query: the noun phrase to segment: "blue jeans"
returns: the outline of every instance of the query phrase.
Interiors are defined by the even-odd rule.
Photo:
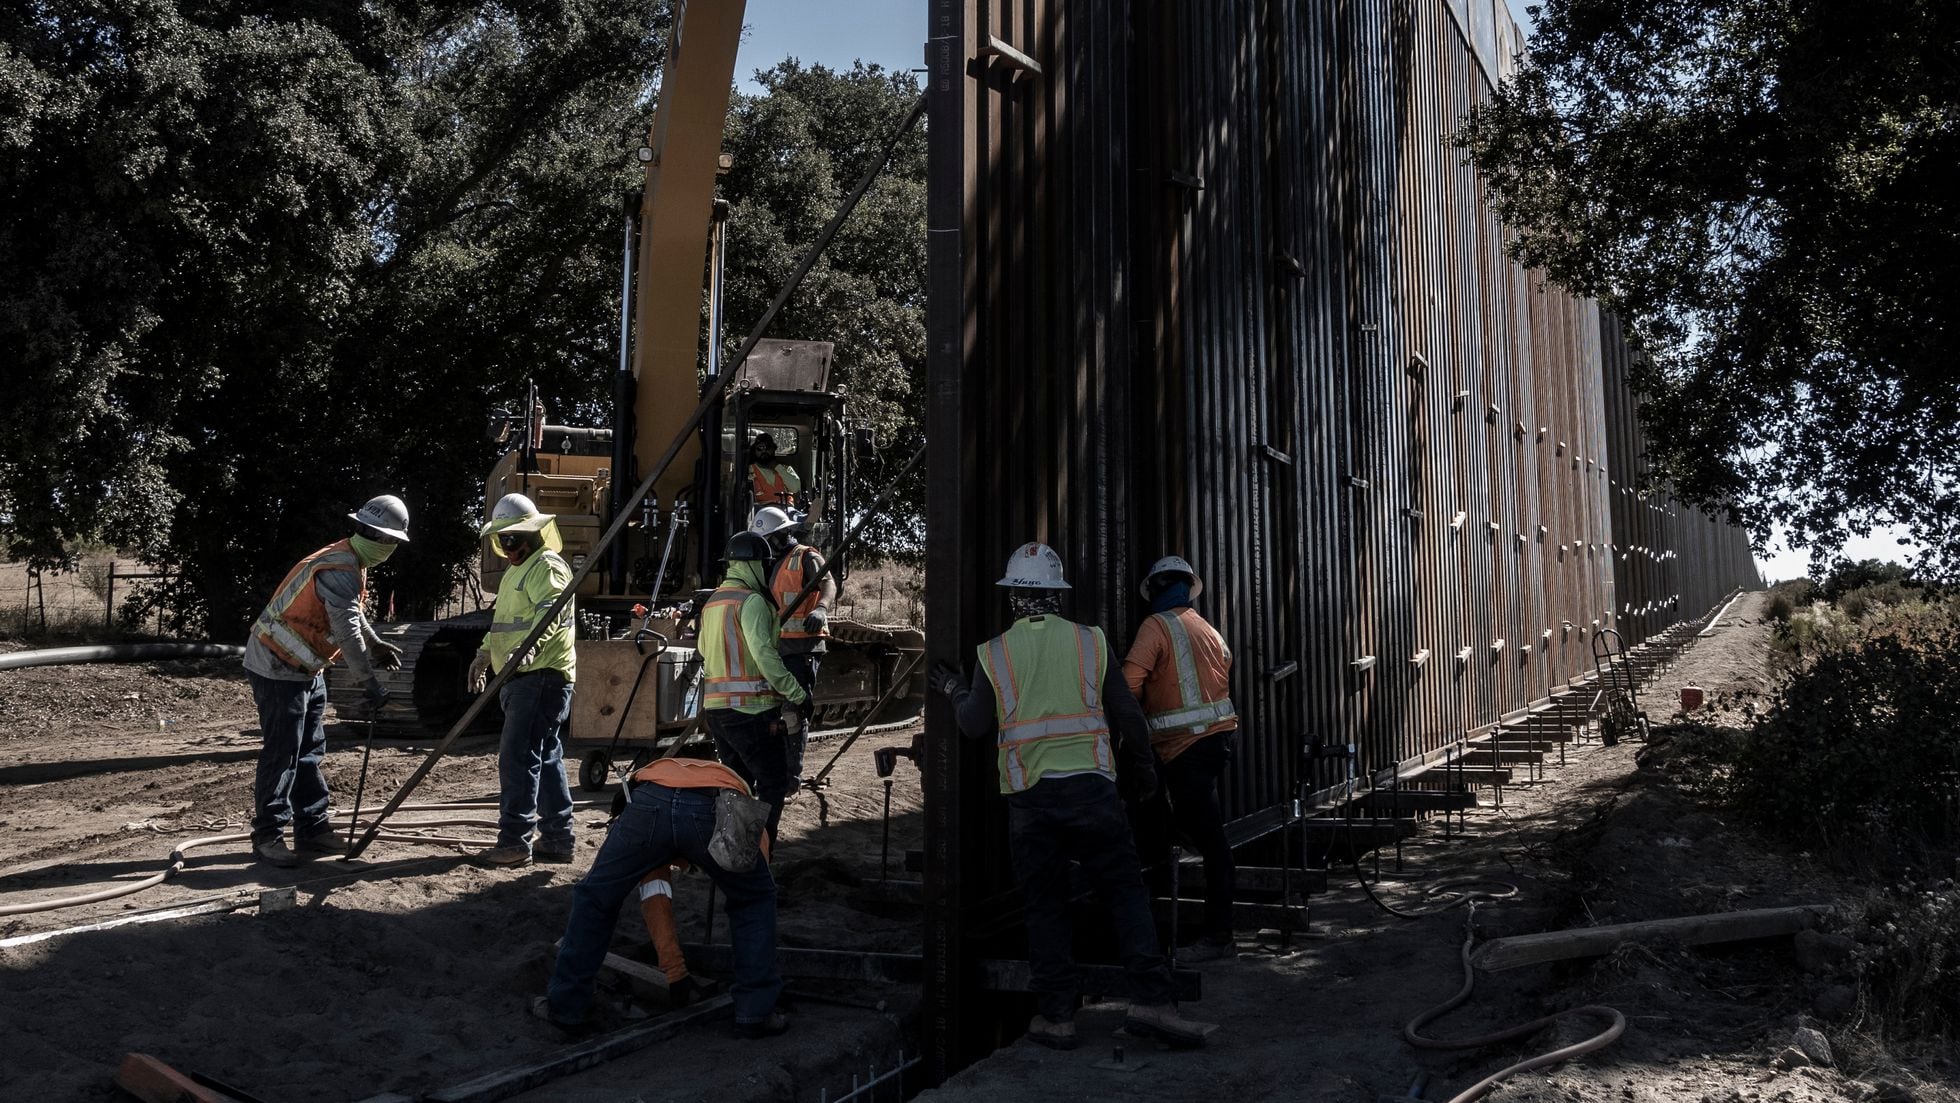
[[[715,789],[675,789],[649,782],[637,785],[625,810],[614,822],[588,874],[574,886],[571,910],[547,994],[551,1018],[566,1025],[583,1022],[591,1006],[595,976],[609,948],[620,907],[649,871],[682,857],[712,878],[726,900],[735,977],[732,994],[737,1022],[761,1022],[774,1010],[783,985],[776,962],[776,888],[766,860],[745,872],[730,872],[717,865],[707,850],[714,828]]]
[[[815,703],[814,688],[819,668],[824,656],[822,652],[784,653],[781,657],[786,669],[810,697],[810,703]],[[793,786],[801,779],[810,726],[809,710],[805,708],[797,730],[785,730],[787,765],[787,774]]]
[[[760,714],[747,714],[734,709],[705,709],[707,723],[721,761],[749,783],[753,796],[771,806],[766,826],[770,839],[776,840],[783,806],[793,784],[788,766],[788,745],[779,708]]]
[[[559,671],[547,670],[513,676],[501,690],[500,701],[505,714],[499,760],[501,799],[498,846],[528,845],[533,823],[537,825],[540,842],[553,851],[570,851],[573,839],[572,798],[563,760],[562,729],[570,710],[572,686]]]
[[[1070,860],[1076,862],[1114,924],[1115,950],[1125,967],[1135,1004],[1158,1005],[1170,1003],[1175,992],[1167,963],[1162,954],[1130,831],[1115,785],[1103,776],[1084,775],[1042,780],[1026,791],[1009,795],[1009,842],[1013,868],[1022,888],[1032,984],[1042,1016],[1057,1023],[1074,1018],[1080,981],[1073,960],[1074,925],[1071,914]]]
[[[263,740],[255,776],[252,839],[254,845],[277,838],[288,824],[294,824],[296,839],[329,831],[329,791],[320,766],[327,746],[322,717],[328,699],[324,678],[317,675],[309,681],[272,679],[247,671],[259,717]]]

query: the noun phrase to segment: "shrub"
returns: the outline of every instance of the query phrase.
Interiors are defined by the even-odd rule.
[[[1863,1005],[1869,1024],[1893,1039],[1948,1041],[1960,1028],[1960,891],[1950,879],[1923,891],[1907,886],[1871,896],[1850,932],[1857,941],[1856,961]]]
[[[1786,675],[1767,711],[1757,717],[1737,746],[1729,796],[1749,815],[1767,827],[1807,843],[1870,839],[1899,846],[1923,839],[1938,845],[1960,838],[1955,809],[1960,808],[1960,632],[1949,615],[1901,621],[1887,634],[1819,647],[1809,661]],[[1792,630],[1805,623],[1835,625],[1830,619],[1800,613],[1789,623]]]

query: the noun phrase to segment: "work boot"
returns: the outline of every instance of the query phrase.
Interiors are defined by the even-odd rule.
[[[1217,1029],[1216,1025],[1187,1019],[1180,1014],[1174,1004],[1166,1003],[1157,1005],[1131,1005],[1123,1027],[1129,1034],[1161,1040],[1173,1048],[1193,1048],[1202,1047],[1208,1034]]]
[[[567,839],[562,844],[548,845],[541,842],[532,847],[531,854],[533,860],[540,863],[567,864],[573,862],[576,856],[576,845],[574,841]]]
[[[547,996],[536,996],[530,1003],[530,1012],[533,1017],[549,1023],[559,1031],[563,1040],[570,1041],[583,1038],[597,1031],[597,1025],[591,1015],[581,1022],[569,1023],[557,1019],[551,1016]]]
[[[276,836],[253,844],[253,852],[258,859],[280,868],[291,868],[299,865],[299,859],[280,837]]]
[[[1027,1031],[1027,1037],[1037,1044],[1059,1050],[1072,1050],[1078,1047],[1074,1021],[1054,1022],[1037,1013],[1030,1021]]]
[[[530,864],[532,860],[532,850],[527,844],[520,843],[497,846],[477,856],[477,860],[484,864],[501,867],[518,867]]]
[[[296,838],[294,849],[301,858],[310,858],[322,856],[340,857],[347,853],[347,842],[335,832],[330,829]]]
[[[1179,963],[1199,963],[1213,961],[1234,959],[1238,957],[1238,948],[1234,940],[1229,937],[1219,938],[1206,937],[1178,950],[1176,956]]]
[[[788,1017],[779,1011],[771,1011],[765,1019],[750,1022],[736,1021],[734,1025],[736,1036],[746,1039],[755,1040],[779,1035],[787,1031],[790,1025]]]

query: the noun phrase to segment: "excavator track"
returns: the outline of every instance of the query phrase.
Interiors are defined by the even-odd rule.
[[[378,636],[402,649],[401,669],[379,672],[390,695],[376,718],[377,735],[406,738],[446,732],[473,700],[467,686],[468,667],[490,625],[490,613],[483,611],[437,621],[375,625]],[[343,663],[329,668],[327,696],[342,720],[365,719],[367,706],[364,687],[351,677]],[[494,704],[480,713],[471,730],[494,730],[501,725],[501,711]]]
[[[925,673],[922,663],[913,665],[905,684],[875,716],[869,715],[896,676],[925,649],[924,631],[908,625],[880,625],[845,619],[829,622],[830,644],[819,673],[816,691],[818,706],[812,726],[827,729],[854,727],[868,718],[874,723],[887,724],[909,721],[922,714],[925,700]]]

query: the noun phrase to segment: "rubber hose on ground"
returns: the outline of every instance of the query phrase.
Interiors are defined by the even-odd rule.
[[[1467,903],[1504,899],[1517,895],[1517,886],[1508,882],[1491,878],[1461,878],[1437,883],[1426,890],[1425,896],[1433,896],[1448,889],[1458,894],[1452,899],[1439,905],[1417,910],[1400,909],[1389,904],[1376,894],[1359,867],[1358,860],[1351,859],[1351,867],[1358,883],[1370,900],[1386,913],[1403,919],[1417,919],[1443,912]],[[1504,891],[1472,891],[1464,886],[1496,886]]]
[[[243,654],[242,646],[205,643],[140,643],[71,647],[15,652],[0,656],[0,671],[41,666],[95,662],[148,661],[176,659],[237,657]]]
[[[1498,1070],[1450,1098],[1446,1103],[1468,1103],[1479,1098],[1507,1078],[1601,1049],[1615,1041],[1625,1032],[1626,1019],[1619,1010],[1601,1005],[1588,1005],[1568,1009],[1492,1033],[1463,1039],[1437,1039],[1420,1034],[1421,1028],[1467,1001],[1474,990],[1475,974],[1471,958],[1474,935],[1466,934],[1460,957],[1464,975],[1463,986],[1450,999],[1416,1016],[1404,1027],[1404,1038],[1414,1047],[1438,1050],[1458,1050],[1473,1049],[1529,1036],[1567,1016],[1592,1016],[1609,1020],[1608,1028],[1585,1040],[1532,1057]]]

